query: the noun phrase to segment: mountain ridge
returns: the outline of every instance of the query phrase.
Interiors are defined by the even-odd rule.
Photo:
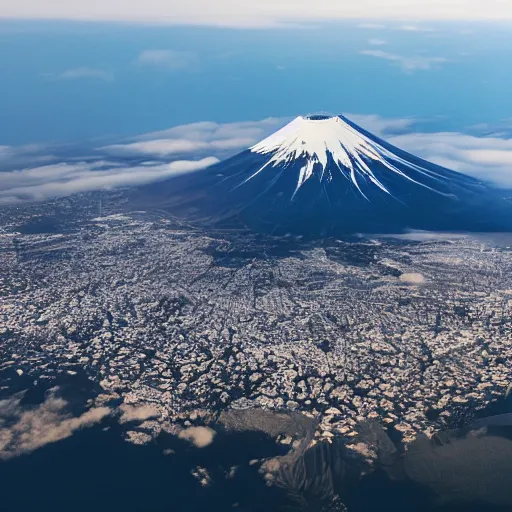
[[[410,154],[373,135],[342,116],[315,115],[306,117],[299,116],[278,131],[243,152],[201,171],[182,176],[144,188],[142,194],[160,207],[192,221],[211,226],[240,225],[253,230],[279,234],[290,233],[315,236],[328,236],[343,233],[366,232],[394,232],[410,229],[474,231],[512,230],[511,205],[503,197],[502,192],[472,177],[441,167]]]

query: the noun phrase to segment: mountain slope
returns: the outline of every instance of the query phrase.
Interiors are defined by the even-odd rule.
[[[151,203],[191,220],[221,227],[244,226],[255,230],[279,234],[290,233],[314,236],[324,236],[355,232],[389,232],[407,229],[452,230],[509,230],[511,218],[509,206],[500,192],[473,178],[432,164],[407,153],[374,136],[343,117],[310,116],[297,118],[277,132],[244,152],[202,171],[168,180],[140,191]]]

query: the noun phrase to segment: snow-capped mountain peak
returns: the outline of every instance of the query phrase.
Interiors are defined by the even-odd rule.
[[[300,116],[250,149],[252,152],[271,156],[267,162],[245,181],[248,181],[269,167],[286,166],[301,160],[304,164],[299,173],[295,195],[305,182],[315,176],[315,169],[322,166],[318,176],[320,181],[332,179],[332,170],[328,168],[330,155],[336,167],[333,169],[352,182],[361,195],[367,198],[361,187],[362,183],[368,181],[386,193],[392,195],[392,191],[388,189],[371,169],[372,163],[378,162],[390,171],[416,184],[430,188],[409,176],[396,165],[398,164],[426,174],[431,178],[439,178],[436,173],[416,165],[385,148],[382,144],[359,131],[340,116],[313,115],[306,117]]]
[[[512,230],[512,206],[500,192],[469,176],[435,165],[395,147],[361,128],[342,116],[315,115],[297,118],[255,146],[202,171],[174,178],[167,184],[157,184],[150,187],[149,202],[202,225],[251,230],[275,234],[293,233],[313,237],[357,233],[396,232],[405,229],[442,230]]]

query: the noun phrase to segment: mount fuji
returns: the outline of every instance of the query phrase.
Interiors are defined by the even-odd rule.
[[[222,228],[243,227],[266,233],[281,234],[289,233],[310,236],[331,236],[344,233],[397,232],[408,229],[474,231],[508,231],[512,229],[512,207],[505,193],[469,176],[440,167],[400,150],[366,131],[343,116],[311,115],[297,118],[258,144],[226,160],[204,170],[170,179],[141,189],[142,196],[153,205],[194,222]]]

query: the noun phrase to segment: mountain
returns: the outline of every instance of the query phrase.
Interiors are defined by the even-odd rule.
[[[195,222],[222,227],[246,227],[253,230],[277,234],[290,233],[309,236],[327,236],[345,233],[366,232],[395,232],[407,229],[483,231],[511,229],[511,208],[503,193],[473,178],[430,163],[398,149],[366,131],[342,116],[313,115],[305,117],[298,117],[281,129],[248,150],[204,170],[175,178],[138,190],[148,203]]]

